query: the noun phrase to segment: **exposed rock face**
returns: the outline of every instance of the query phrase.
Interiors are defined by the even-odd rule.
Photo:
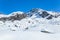
[[[30,17],[34,15],[37,17],[40,17],[48,19],[52,19],[53,17],[56,18],[59,16],[60,16],[60,15],[55,15],[57,14],[53,15],[51,15],[55,13],[53,12],[49,13],[49,11],[47,11],[40,9],[36,8],[31,10],[30,10],[28,14]]]
[[[44,19],[46,16],[46,19],[52,19],[54,16],[45,11],[43,11],[42,14],[39,15],[42,16]]]
[[[17,14],[13,16],[11,16],[10,15],[9,20],[20,20],[28,16],[25,14]]]
[[[39,15],[42,16],[44,18],[49,15],[46,11],[43,11],[42,14]]]
[[[55,16],[51,15],[46,19],[51,19]]]
[[[7,21],[11,20],[12,21],[16,20],[20,20],[28,16],[25,14],[21,14],[15,13],[17,14],[12,16],[6,17],[2,17],[1,16],[0,21]]]
[[[36,15],[36,17],[40,17],[44,18],[48,16],[49,15],[51,15],[49,13],[43,10],[37,8],[35,9],[30,10],[28,14],[30,17],[34,15]]]

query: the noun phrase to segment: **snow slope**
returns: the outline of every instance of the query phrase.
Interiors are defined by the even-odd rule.
[[[20,11],[14,12],[12,12],[12,13],[8,15],[0,14],[0,33],[1,37],[0,35],[0,40],[57,40],[58,39],[59,40],[60,38],[59,39],[60,35],[60,13],[56,12],[48,11],[36,8],[37,9],[33,9],[26,13]]]

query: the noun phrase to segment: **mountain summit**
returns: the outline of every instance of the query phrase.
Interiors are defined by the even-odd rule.
[[[47,11],[42,9],[37,8],[33,8],[35,9],[30,10],[28,14],[30,17],[34,15],[37,17],[40,17],[48,19],[52,19],[54,16],[55,18],[59,16],[60,14],[56,13],[58,12]]]

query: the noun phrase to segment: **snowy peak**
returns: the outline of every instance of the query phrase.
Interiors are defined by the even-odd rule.
[[[31,10],[28,12],[28,14],[30,17],[34,15],[37,16],[44,10],[41,9],[35,8]]]
[[[35,8],[26,13],[20,11],[14,12],[12,12],[12,13],[8,15],[0,14],[0,21],[9,21],[20,20],[27,17],[36,18],[43,18],[47,19],[58,18],[56,17],[60,16],[60,13],[49,11],[44,10],[39,8]]]
[[[50,11],[42,10],[44,9],[35,8],[31,10],[28,12],[28,15],[31,16],[29,17],[34,16],[38,18],[41,18],[52,19],[53,17],[56,18],[59,16],[60,16],[60,13]]]

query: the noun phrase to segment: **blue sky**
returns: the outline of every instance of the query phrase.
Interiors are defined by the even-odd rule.
[[[60,0],[0,0],[0,12],[7,14],[8,14],[15,11],[22,11],[26,12],[33,8],[40,8],[45,10],[58,11],[59,13],[60,9]]]

